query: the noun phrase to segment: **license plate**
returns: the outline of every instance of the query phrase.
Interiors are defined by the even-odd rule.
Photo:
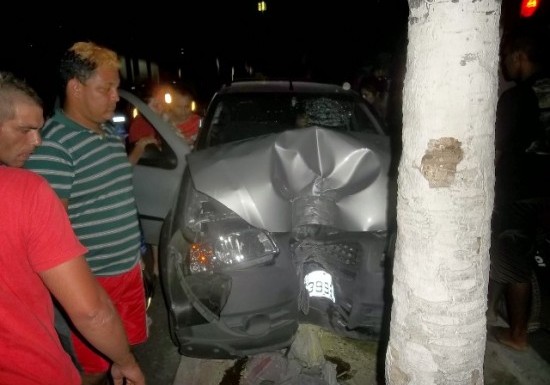
[[[304,284],[309,293],[309,297],[322,297],[330,299],[333,302],[335,302],[334,290],[332,280],[332,276],[328,273],[322,270],[316,270],[318,271],[313,271],[307,274],[304,279]]]

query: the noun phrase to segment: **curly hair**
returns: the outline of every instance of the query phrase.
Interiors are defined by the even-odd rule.
[[[22,101],[36,104],[43,108],[43,101],[35,91],[35,90],[28,85],[25,81],[18,78],[11,72],[0,72],[0,123],[14,118],[15,114],[14,106],[16,101]]]

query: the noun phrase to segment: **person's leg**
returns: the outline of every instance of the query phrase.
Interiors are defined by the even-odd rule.
[[[495,336],[498,341],[507,346],[517,350],[525,350],[528,345],[528,328],[531,300],[531,271],[535,248],[536,233],[538,225],[538,217],[540,209],[538,201],[534,200],[516,201],[509,207],[504,218],[502,229],[495,238],[492,246],[491,265],[491,278],[502,284],[505,289],[505,294],[508,328],[495,328]],[[489,296],[490,301],[496,301],[494,287],[492,287],[493,292]]]
[[[506,291],[507,309],[510,328],[499,328],[496,332],[496,337],[499,342],[516,350],[522,351],[527,349],[528,345],[528,329],[529,315],[531,300],[531,283],[509,283]]]
[[[141,264],[138,263],[133,269],[128,272],[115,276],[96,276],[96,279],[109,295],[118,312],[120,317],[123,322],[129,342],[132,345],[144,342],[147,338],[145,291],[142,276],[142,271]],[[109,370],[110,366],[110,361],[95,349],[82,339],[77,336],[73,336],[73,342],[78,359],[83,369],[82,375],[83,385],[107,385],[110,378]]]
[[[501,229],[501,210],[494,209],[491,221],[491,245],[489,250],[490,258],[490,271],[488,289],[488,299],[486,315],[487,325],[494,325],[498,321],[500,305],[504,297],[505,283],[501,282],[502,277],[500,276],[502,267],[500,263],[499,256],[498,242],[499,238],[498,236],[502,230]]]
[[[499,316],[499,310],[500,306],[505,290],[505,285],[490,278],[488,289],[488,306],[486,316],[488,325],[491,325],[497,323]]]
[[[101,277],[100,282],[111,298],[123,323],[129,343],[132,347],[146,341],[148,337],[148,329],[146,295],[143,274],[143,270],[139,264],[131,270],[121,275],[113,277]]]

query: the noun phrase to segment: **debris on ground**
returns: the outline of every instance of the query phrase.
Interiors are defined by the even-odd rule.
[[[376,385],[376,352],[378,344],[372,341],[363,341],[342,337],[315,325],[301,324],[294,341],[288,349],[262,353],[234,360],[218,360],[183,357],[176,376],[179,380],[172,385],[334,385]]]

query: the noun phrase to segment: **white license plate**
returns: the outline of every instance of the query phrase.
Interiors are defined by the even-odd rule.
[[[309,293],[309,297],[322,297],[330,299],[333,302],[335,302],[334,290],[332,280],[332,276],[328,273],[322,270],[319,270],[308,273],[304,278],[304,284]]]

